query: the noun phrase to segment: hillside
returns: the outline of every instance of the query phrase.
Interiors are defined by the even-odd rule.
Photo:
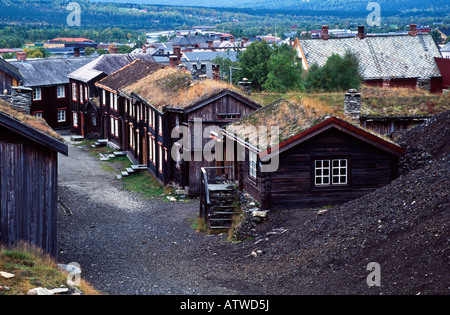
[[[292,10],[328,10],[331,6],[334,10],[353,11],[366,11],[368,1],[362,0],[297,0],[256,0],[252,1],[246,0],[221,0],[217,1],[207,0],[199,0],[195,2],[195,6],[214,7],[221,7],[228,8],[232,7],[237,8],[267,9],[271,10],[275,9]],[[422,10],[449,10],[450,6],[447,0],[437,0],[425,1],[414,0],[410,1],[404,0],[396,0],[392,1],[384,0],[379,0],[378,2],[384,11],[402,11],[402,12]],[[134,3],[141,4],[152,4],[173,5],[190,6],[194,5],[192,1],[186,0],[96,0],[90,0],[94,2]]]
[[[423,167],[405,174],[386,186],[372,193],[337,207],[316,209],[301,209],[271,212],[266,223],[258,227],[258,231],[261,236],[251,241],[247,241],[229,258],[241,264],[241,273],[253,275],[242,280],[256,285],[261,284],[273,294],[406,294],[411,295],[448,294],[448,277],[450,221],[450,187],[448,183],[450,176],[450,129],[448,125],[450,112],[445,112],[406,135],[401,141],[408,145],[421,146],[432,152],[433,158]],[[381,286],[368,287],[366,280],[370,272],[366,268],[370,262],[379,263],[381,270]],[[253,259],[249,254],[258,251],[262,254]],[[220,270],[224,274],[233,274],[233,270]]]

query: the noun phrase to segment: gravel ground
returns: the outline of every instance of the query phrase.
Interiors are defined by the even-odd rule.
[[[60,157],[60,195],[63,202],[74,214],[68,216],[62,207],[59,217],[60,262],[78,262],[83,270],[83,276],[99,290],[109,294],[215,294],[284,294],[450,294],[449,262],[450,166],[448,112],[403,139],[409,145],[421,145],[433,154],[434,159],[428,162],[426,166],[403,175],[389,185],[361,198],[331,209],[305,209],[271,212],[266,222],[257,228],[260,237],[240,243],[225,242],[225,236],[208,236],[197,233],[190,226],[198,211],[198,201],[183,203],[169,203],[159,200],[145,200],[138,195],[123,190],[121,182],[110,173],[103,171],[99,161],[81,149],[70,146],[70,158]],[[369,287],[367,283],[368,272],[367,265],[372,262],[379,263],[381,270],[381,286]]]

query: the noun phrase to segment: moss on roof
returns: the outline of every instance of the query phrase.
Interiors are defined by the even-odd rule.
[[[315,108],[312,104],[305,102],[299,103],[283,99],[281,99],[273,103],[236,122],[231,124],[226,127],[226,131],[234,134],[258,149],[263,150],[275,145],[279,144],[288,139],[306,130],[332,116],[320,107]],[[270,135],[273,127],[278,128],[279,136],[275,139],[271,139]],[[268,139],[259,135],[259,131],[267,131]]]
[[[51,137],[60,141],[64,142],[64,140],[59,134],[49,127],[45,120],[22,113],[15,110],[11,108],[10,104],[0,99],[0,112],[9,116],[32,128],[33,128]]]
[[[229,84],[223,82],[219,82],[207,79],[202,81],[193,82],[191,75],[186,72],[177,70],[173,68],[166,68],[157,71],[122,89],[125,92],[129,94],[133,92],[137,94],[143,98],[157,109],[162,112],[164,107],[179,109],[183,109],[195,104],[202,100],[206,99],[219,92],[225,90],[232,90],[238,92],[236,88]]]

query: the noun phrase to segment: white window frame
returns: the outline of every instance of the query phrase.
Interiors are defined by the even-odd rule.
[[[77,98],[78,93],[77,89],[77,85],[76,83],[72,83],[72,100],[75,102],[77,102],[78,99]]]
[[[163,173],[163,147],[162,145],[158,143],[159,149],[159,169],[160,173]]]
[[[33,112],[33,117],[39,118],[43,119],[43,112],[35,112],[34,114]]]
[[[257,168],[258,158],[257,154],[251,151],[249,151],[249,174],[252,178],[256,179],[257,177]]]
[[[40,88],[35,88],[37,89],[33,89],[33,101],[41,101],[42,99],[42,89]]]
[[[104,105],[105,107],[106,103],[106,90],[103,89],[102,92],[102,105]]]
[[[84,101],[83,90],[83,86],[81,85],[79,86],[80,90],[80,102],[82,105]]]
[[[58,109],[57,116],[58,123],[62,123],[67,121],[67,116],[66,111],[67,113],[66,109]]]
[[[162,136],[163,134],[163,120],[161,115],[159,115],[158,133]]]
[[[348,159],[334,159],[332,160],[316,160],[314,163],[314,182],[315,186],[325,186],[348,185]]]
[[[78,128],[78,117],[77,112],[73,112],[72,116],[73,120],[73,127]]]
[[[65,92],[65,86],[57,86],[57,98],[60,99],[64,98],[66,97]]]

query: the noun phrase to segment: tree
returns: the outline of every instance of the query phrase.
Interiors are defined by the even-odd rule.
[[[246,50],[241,55],[239,59],[242,70],[238,75],[239,79],[246,78],[252,83],[252,87],[258,90],[262,90],[263,86],[267,79],[268,71],[269,73],[268,65],[268,61],[272,54],[272,49],[270,45],[265,41],[258,41],[260,42],[255,42],[248,46]]]
[[[323,67],[320,67],[316,65],[312,65],[308,72],[305,83],[307,90],[311,92],[332,91],[340,91],[347,90],[351,88],[358,89],[362,81],[359,71],[359,65],[356,56],[350,52],[347,52],[343,57],[337,54],[333,54],[327,61]]]
[[[283,45],[275,47],[272,54],[269,59],[268,64],[268,71],[267,78],[263,85],[264,89],[271,92],[278,92],[285,93],[291,90],[304,90],[302,74],[302,65],[295,51],[287,44],[283,44]]]

